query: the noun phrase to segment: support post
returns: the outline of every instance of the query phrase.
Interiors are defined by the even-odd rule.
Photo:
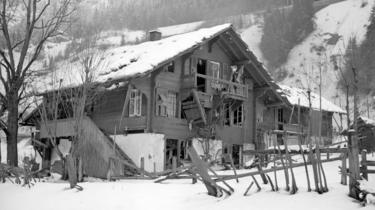
[[[176,170],[177,168],[177,159],[174,155],[172,158],[172,173],[174,174],[178,171]]]
[[[144,157],[141,157],[140,162],[141,170],[141,172],[142,170],[141,175],[144,176],[144,172],[143,174],[144,168]]]
[[[366,163],[367,159],[366,155],[367,157],[367,152],[364,148],[364,150],[362,150],[361,155],[361,163],[362,167],[361,165],[362,177],[367,180],[368,180],[367,164]]]
[[[342,153],[342,159],[341,174],[342,174],[341,177],[341,184],[346,185],[347,185],[347,159],[346,161],[347,157],[347,153]]]

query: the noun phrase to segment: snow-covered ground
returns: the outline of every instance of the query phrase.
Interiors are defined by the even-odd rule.
[[[33,146],[31,144],[31,140],[30,138],[26,138],[19,141],[17,147],[18,145],[18,161],[21,166],[22,164],[22,162],[25,157],[28,157],[32,159],[35,158],[38,163],[41,163],[41,158],[38,152],[34,150]],[[5,141],[5,139],[1,139],[0,145],[1,149],[1,160],[0,162],[5,163],[6,163],[7,151],[7,145]],[[0,205],[1,207],[1,203]]]
[[[132,180],[113,182],[94,180],[79,184],[85,189],[81,191],[69,189],[68,183],[60,182],[41,182],[30,188],[8,183],[0,184],[0,203],[1,209],[10,210],[48,210],[52,209],[57,210],[87,210],[140,209],[144,210],[151,209],[175,210],[180,209],[198,210],[203,209],[246,209],[267,210],[271,209],[286,210],[294,209],[315,210],[323,210],[327,209],[334,210],[374,209],[373,205],[364,207],[347,196],[348,186],[340,185],[340,176],[338,172],[339,161],[324,164],[329,188],[329,192],[321,195],[314,192],[307,192],[304,167],[295,168],[296,180],[299,190],[294,196],[283,190],[285,185],[283,172],[278,171],[278,183],[282,190],[273,193],[269,185],[261,185],[262,189],[259,193],[254,185],[247,196],[242,195],[252,180],[248,177],[242,178],[238,184],[233,180],[228,182],[235,190],[234,194],[228,197],[217,198],[209,196],[203,184],[191,184],[191,180],[168,180],[159,185],[148,180]],[[375,186],[375,175],[371,175],[369,178]],[[261,182],[260,176],[256,176],[257,180]],[[233,173],[227,170],[224,174]],[[249,172],[242,170],[237,173]],[[272,179],[274,174],[269,174]]]

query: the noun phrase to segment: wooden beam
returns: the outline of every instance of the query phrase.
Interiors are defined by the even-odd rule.
[[[200,101],[200,100],[197,90],[195,90],[193,89],[192,91],[194,99],[196,102],[201,116],[202,120],[203,121],[205,125],[207,125],[207,121],[205,112]]]
[[[225,46],[229,49],[230,49],[232,53],[236,56],[237,59],[241,59],[245,57],[244,56],[240,56],[242,55],[238,53],[238,50],[234,49],[234,48],[233,44],[229,42],[228,38],[227,38],[222,35],[218,36],[220,37],[220,39]]]
[[[253,171],[255,172],[250,172],[241,174],[237,174],[237,176],[233,175],[226,175],[220,176],[220,178],[215,179],[216,182],[223,181],[232,180],[237,178],[242,178],[262,174],[258,171]],[[264,173],[264,174],[276,171],[284,170],[284,168],[282,167],[279,167],[275,168],[271,168],[263,170],[262,173]],[[334,161],[341,160],[341,157],[337,157],[329,160],[322,160],[322,163],[326,162],[330,162]],[[292,168],[304,166],[304,163],[299,163],[291,165]],[[311,166],[311,162],[310,162],[306,164]],[[374,169],[373,171],[375,171]],[[371,171],[372,173],[372,170]]]
[[[247,59],[248,60],[237,61],[233,63],[236,65],[246,65],[252,63],[251,60]]]
[[[219,39],[217,43],[220,49],[224,51],[225,54],[229,56],[232,60],[236,60],[237,59],[236,55],[227,48],[223,42]]]
[[[121,131],[122,121],[124,117],[126,108],[128,103],[130,99],[131,90],[133,89],[132,85],[129,81],[128,88],[126,94],[126,95],[123,106],[122,112],[119,123],[118,129]]]
[[[245,150],[244,149],[243,154],[247,155],[264,154],[276,154],[278,151],[279,150],[270,149],[266,149],[268,150]],[[347,149],[345,148],[321,148],[320,151],[322,153],[347,153]],[[288,152],[291,154],[301,154],[301,151],[299,150],[292,150]],[[282,153],[283,154],[285,154],[285,149],[279,151]],[[310,152],[306,150],[307,151],[303,151],[304,154],[308,154]],[[315,149],[312,151],[315,152]]]

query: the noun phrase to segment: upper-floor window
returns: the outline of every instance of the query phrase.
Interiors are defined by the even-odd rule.
[[[243,105],[238,106],[236,109],[233,110],[233,125],[240,126],[244,125],[243,124]]]
[[[174,61],[173,61],[171,62],[170,62],[163,67],[163,70],[166,72],[174,73],[175,69],[174,68]]]
[[[212,77],[216,79],[220,79],[220,63],[216,62],[210,61],[210,66],[212,74]]]
[[[177,93],[176,93],[172,91],[163,91],[159,90],[158,94],[156,110],[156,115],[158,116],[169,117],[173,118],[177,116]]]
[[[130,117],[141,116],[142,97],[142,93],[138,90],[136,89],[132,89],[131,92],[129,104],[129,115]]]

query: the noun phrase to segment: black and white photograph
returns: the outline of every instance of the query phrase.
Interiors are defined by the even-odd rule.
[[[0,210],[7,210],[295,210],[375,210],[375,0],[0,0]]]

